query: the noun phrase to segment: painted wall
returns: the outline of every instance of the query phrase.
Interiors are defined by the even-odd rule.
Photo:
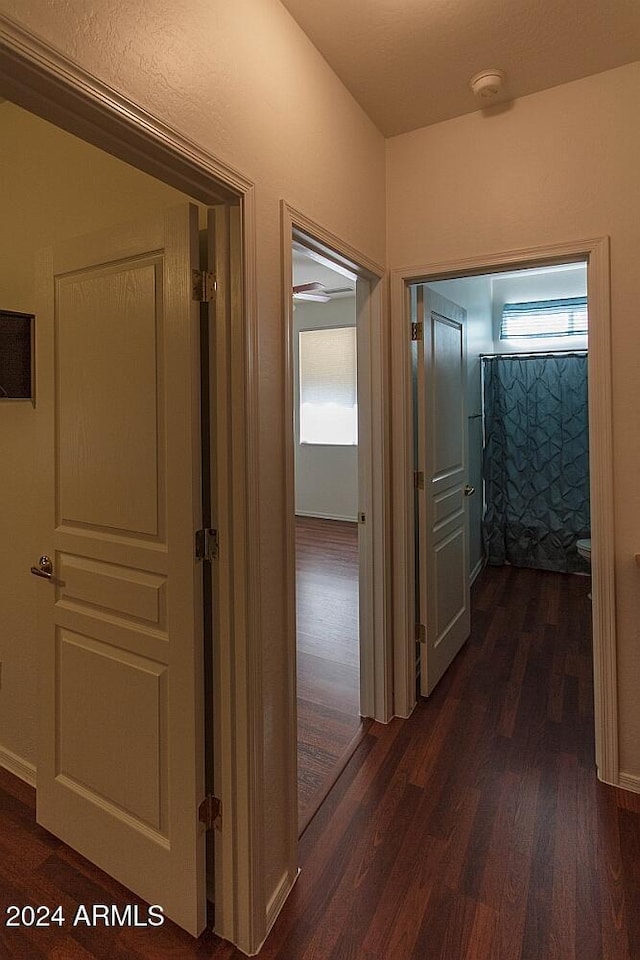
[[[296,513],[301,515],[323,517],[331,519],[356,520],[358,509],[358,446],[337,446],[300,444],[299,395],[299,362],[298,335],[301,330],[351,326],[355,326],[355,297],[337,298],[325,304],[308,302],[296,304],[294,319],[295,349],[294,353],[295,471]]]
[[[612,314],[616,595],[621,769],[640,778],[640,581],[634,557],[640,549],[640,430],[638,295],[640,180],[638,173],[640,126],[637,121],[640,98],[640,62],[530,96],[484,115],[480,112],[391,139],[387,144],[388,172],[388,257],[391,267],[458,259],[567,240],[611,235],[611,300]]]
[[[493,351],[492,306],[492,280],[488,275],[457,280],[433,281],[427,285],[443,296],[456,303],[467,311],[466,326],[467,371],[468,481],[477,491],[468,501],[469,537],[469,573],[476,571],[483,558],[481,527],[483,509],[482,484],[483,441],[480,354]]]
[[[288,662],[285,635],[284,453],[283,383],[284,337],[281,294],[280,205],[281,198],[376,262],[385,262],[385,158],[383,138],[278,0],[236,0],[232,4],[202,0],[148,0],[143,4],[112,0],[89,6],[82,0],[66,0],[63,4],[42,0],[2,0],[2,10],[109,84],[256,183],[256,243],[259,322],[260,462],[259,466],[262,656],[265,742],[264,747],[265,905],[288,869],[289,825],[285,813],[290,758],[286,752],[293,717],[287,707]]]
[[[3,150],[0,159],[0,221],[0,308],[34,313],[35,251],[61,240],[145,216],[154,210],[185,201],[180,193],[5,101],[0,104],[0,140],[12,148]],[[28,764],[35,764],[37,706],[36,639],[48,615],[51,589],[28,573],[46,546],[51,491],[40,488],[39,477],[49,471],[40,470],[38,442],[40,410],[30,402],[6,401],[0,403],[0,446],[4,464],[0,521],[3,544],[12,548],[0,550],[0,660],[3,664],[0,694],[0,752],[7,751]]]

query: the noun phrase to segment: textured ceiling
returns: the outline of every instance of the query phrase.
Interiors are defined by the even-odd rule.
[[[469,90],[469,78],[486,67],[497,67],[507,72],[506,99],[513,99],[640,59],[640,0],[281,0],[378,128],[388,137],[480,109],[480,103]]]

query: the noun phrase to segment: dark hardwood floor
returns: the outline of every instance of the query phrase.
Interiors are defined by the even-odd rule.
[[[262,960],[638,960],[640,956],[640,798],[597,782],[593,758],[593,723],[588,579],[505,567],[485,570],[473,588],[473,634],[430,699],[420,703],[410,719],[369,727],[353,756],[302,838],[300,849],[301,876],[261,953]],[[33,791],[7,774],[0,774],[0,893],[3,917],[6,903],[63,904],[68,913],[79,903],[129,903],[137,899],[33,823]],[[8,929],[0,922],[0,957],[12,960],[166,960],[170,958],[236,960],[242,955],[207,932],[196,943],[169,923],[157,930]]]
[[[341,771],[360,736],[362,725],[359,715],[358,532],[356,523],[296,517],[297,656],[299,828],[303,831]]]

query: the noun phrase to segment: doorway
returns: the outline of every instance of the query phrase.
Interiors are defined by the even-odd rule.
[[[292,247],[294,390],[296,602],[298,809],[300,832],[304,830],[358,743],[363,729],[360,706],[360,591],[358,411],[358,333],[356,323],[356,276],[345,269],[340,273],[328,261],[322,262],[297,240]]]
[[[340,773],[364,730],[361,718],[388,721],[392,714],[392,667],[388,629],[390,586],[386,558],[390,536],[385,473],[389,446],[385,367],[387,350],[381,279],[384,270],[342,243],[311,220],[282,203],[282,256],[284,269],[285,357],[287,440],[285,451],[288,518],[286,537],[291,714],[298,717],[299,735],[293,727],[290,748],[290,814],[302,831]],[[297,773],[300,754],[302,778],[309,776],[314,796]],[[326,429],[334,431],[332,444],[323,443]],[[339,391],[330,398],[325,390]]]
[[[166,913],[196,936],[205,927],[206,891],[213,897],[215,832],[207,834],[209,873],[205,879],[205,832],[196,819],[199,803],[222,788],[220,753],[213,763],[214,713],[221,713],[209,644],[203,660],[203,587],[211,602],[211,563],[194,566],[194,530],[211,524],[205,513],[207,500],[218,512],[220,488],[201,489],[211,478],[199,448],[221,443],[205,397],[201,411],[199,335],[203,309],[192,295],[192,270],[198,267],[199,245],[213,255],[216,241],[227,240],[219,262],[229,264],[232,242],[223,222],[235,219],[224,202],[232,199],[224,189],[208,196],[226,211],[210,218],[208,242],[198,243],[198,229],[207,229],[205,204],[190,204],[180,192],[5,100],[0,109],[14,133],[5,137],[27,151],[20,162],[17,146],[12,155],[11,195],[4,198],[20,215],[5,210],[6,242],[3,300],[13,303],[35,301],[35,399],[3,408],[4,449],[14,465],[4,500],[15,546],[5,558],[7,617],[0,763],[34,786],[38,767],[38,820],[149,901],[163,903]],[[171,712],[186,722],[181,740],[193,760],[183,767],[171,814],[168,745],[182,724],[166,725],[167,699],[163,661],[170,624],[182,608],[180,635],[189,640],[193,661],[189,704]],[[108,830],[66,828],[90,819],[72,814],[73,803],[91,802],[90,793],[100,797],[98,817],[114,816],[124,831],[140,822],[139,839],[110,844]],[[58,296],[53,307],[51,282],[33,284],[33,250],[52,245],[58,252],[53,261]],[[159,861],[171,845],[179,859],[168,873],[176,876],[188,862],[190,877],[177,901],[162,878]],[[43,670],[41,637],[51,635],[51,606],[55,593],[56,627],[58,692],[51,691],[50,654]],[[95,401],[76,439],[65,433],[78,407],[78,392],[88,385]],[[122,749],[121,766],[131,765],[128,787],[108,760],[109,729],[134,750]],[[42,745],[47,729],[57,729],[57,762],[65,771],[49,769]],[[167,406],[178,422],[189,449],[173,450]],[[71,711],[85,704],[87,687],[102,691],[82,724]],[[128,428],[109,429],[114,409],[129,404]],[[167,604],[167,577],[182,581],[181,604]],[[121,359],[108,374],[100,364],[106,340]],[[127,436],[132,446],[119,459],[106,441],[121,442]],[[179,808],[187,829],[169,845]],[[56,411],[51,407],[54,310]],[[219,305],[228,304],[225,271],[219,274]],[[92,478],[95,495],[87,496],[86,483],[101,456],[104,462]],[[114,695],[129,667],[133,672],[119,701]],[[136,736],[126,737],[126,716],[137,719]],[[181,214],[171,219],[158,212],[181,204]],[[52,525],[49,507],[56,482],[56,522]],[[64,780],[70,795],[53,797],[46,784],[58,791]],[[97,323],[88,337],[81,309]],[[118,285],[124,292],[117,307],[108,298]],[[172,462],[194,475],[178,481]],[[38,671],[43,681],[36,700],[32,676]],[[186,390],[180,403],[168,379]],[[142,717],[144,701],[160,723]],[[135,231],[120,230],[133,216],[139,224]],[[36,563],[46,546],[52,564]],[[82,470],[71,467],[74,452],[81,455]],[[180,668],[172,671],[174,692],[180,685]],[[203,338],[203,367],[208,367],[210,353]],[[56,423],[56,457],[48,450]],[[103,416],[103,430],[96,430],[92,415]],[[137,499],[123,489],[139,483]],[[167,338],[169,325],[179,339],[171,345]],[[124,634],[134,637],[134,648],[126,649]],[[216,858],[215,874],[222,877],[222,858]],[[218,898],[222,925],[226,896]],[[174,743],[170,753],[177,759],[183,750]],[[86,547],[94,532],[97,553]],[[211,343],[211,358],[224,359]],[[50,724],[50,705],[60,722]],[[121,704],[116,716],[109,712],[115,701]],[[145,861],[144,884],[136,880]],[[128,559],[118,552],[127,540]],[[175,377],[178,354],[185,361]],[[62,530],[70,516],[75,530]],[[27,576],[31,564],[39,580]]]
[[[470,633],[470,587],[485,563],[508,564],[551,572],[589,574],[590,566],[584,555],[590,545],[587,345],[588,327],[586,264],[581,262],[427,282],[415,286],[415,312],[421,335],[411,344],[416,354],[416,444],[421,482],[416,488],[418,525],[416,541],[418,622],[424,625],[419,651],[420,691],[428,696]]]
[[[402,322],[402,335],[398,336],[392,360],[392,369],[398,389],[394,396],[394,426],[398,433],[397,455],[394,459],[394,498],[396,513],[401,522],[394,552],[396,563],[414,569],[413,473],[410,339],[410,288],[411,284],[580,262],[586,262],[589,305],[589,434],[591,474],[591,531],[597,548],[592,557],[593,609],[593,652],[596,689],[595,735],[598,777],[607,782],[616,782],[618,774],[615,653],[612,482],[610,341],[608,267],[608,238],[603,238],[497,255],[459,263],[428,265],[418,269],[394,271],[392,278],[392,308],[397,322]],[[397,712],[407,716],[415,702],[415,593],[412,582],[408,590],[403,583],[396,592],[395,635],[407,638],[396,645]]]

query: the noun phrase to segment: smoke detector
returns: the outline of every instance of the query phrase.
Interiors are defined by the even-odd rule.
[[[487,100],[494,98],[500,91],[506,78],[504,71],[492,68],[483,70],[470,79],[470,86],[474,94],[480,99]]]

